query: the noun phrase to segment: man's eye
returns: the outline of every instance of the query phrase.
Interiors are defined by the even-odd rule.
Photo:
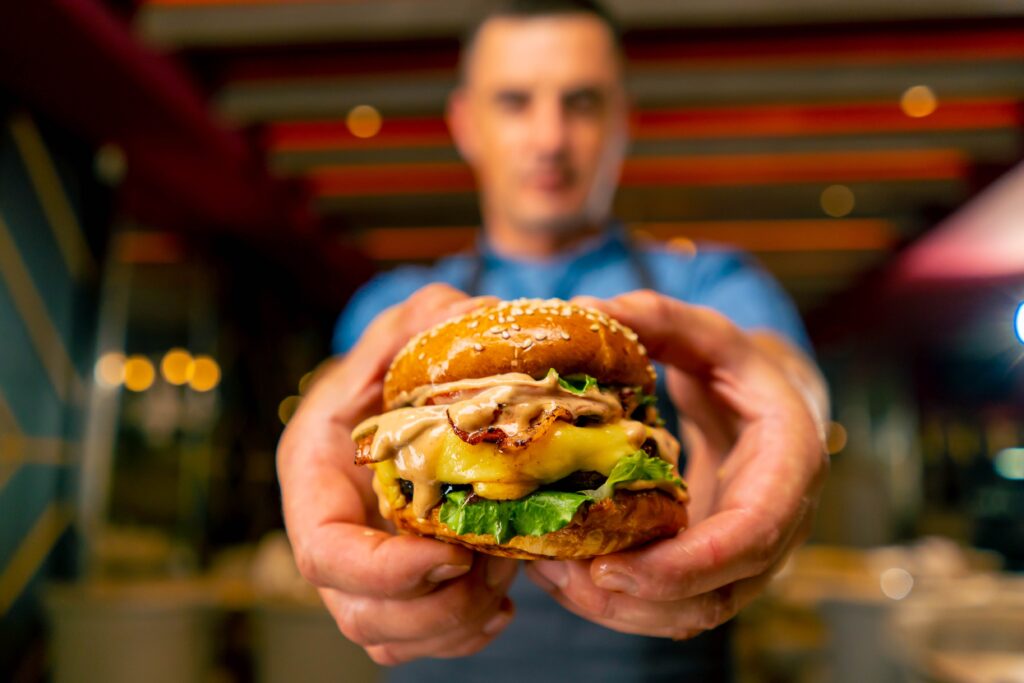
[[[565,106],[567,111],[579,113],[593,113],[600,110],[602,103],[602,99],[598,93],[590,91],[582,91],[584,92],[572,93],[565,98]]]
[[[520,111],[526,107],[529,101],[527,96],[522,93],[507,92],[496,95],[496,102],[499,109],[510,112]]]

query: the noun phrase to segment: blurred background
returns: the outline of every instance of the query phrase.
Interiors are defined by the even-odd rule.
[[[332,323],[353,291],[377,270],[434,259],[470,246],[479,218],[471,173],[458,159],[442,119],[444,100],[455,79],[458,37],[481,4],[467,0],[39,0],[0,5],[0,676],[15,681],[373,681],[378,673],[360,651],[344,641],[293,569],[282,525],[274,466],[275,445],[317,365],[328,356]],[[1024,681],[1024,200],[1024,5],[1000,1],[608,0],[625,27],[636,134],[615,209],[634,234],[691,253],[705,241],[728,242],[753,252],[799,303],[831,386],[833,467],[812,541],[739,621],[736,655],[743,681]]]

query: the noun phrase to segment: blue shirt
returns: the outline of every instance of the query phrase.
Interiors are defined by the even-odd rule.
[[[745,329],[771,329],[809,351],[808,339],[794,306],[777,283],[742,252],[704,244],[694,254],[657,245],[631,245],[618,226],[554,258],[542,261],[519,261],[500,257],[481,239],[482,267],[478,292],[503,298],[570,298],[579,294],[607,298],[652,284],[659,291],[680,300],[717,309]],[[662,681],[723,681],[732,679],[728,625],[683,642],[616,633],[567,612],[521,574],[509,592],[518,610],[510,626],[481,653],[461,660],[429,659],[390,670],[390,681],[450,683],[457,680],[486,680],[492,683],[563,681],[572,679],[595,683],[606,681],[618,683]],[[334,352],[347,353],[373,318],[385,308],[398,303],[426,284],[440,281],[464,290],[472,280],[477,257],[471,253],[445,257],[432,267],[402,267],[375,277],[355,294],[338,321],[334,337]],[[674,430],[677,421],[663,384],[664,374],[659,367],[659,408],[668,426]]]

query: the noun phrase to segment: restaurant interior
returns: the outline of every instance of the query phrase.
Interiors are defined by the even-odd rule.
[[[474,177],[455,149],[443,118],[446,99],[456,81],[460,36],[485,2],[468,0],[37,0],[0,6],[0,679],[15,681],[377,681],[383,673],[359,647],[346,641],[296,569],[284,531],[275,465],[276,444],[330,350],[335,321],[352,294],[375,274],[406,264],[424,264],[472,246],[480,221]],[[690,255],[717,242],[747,250],[778,280],[800,310],[830,389],[830,470],[812,535],[757,600],[735,618],[735,661],[739,682],[1024,682],[1024,150],[1024,5],[998,1],[606,0],[623,27],[634,135],[613,209],[633,237]]]

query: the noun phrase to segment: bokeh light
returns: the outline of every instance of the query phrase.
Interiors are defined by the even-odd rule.
[[[855,198],[851,189],[844,185],[837,184],[829,186],[822,191],[820,198],[821,209],[828,215],[832,217],[844,217],[851,213],[855,205]]]
[[[286,425],[294,414],[301,403],[302,397],[293,395],[287,397],[279,404],[278,411],[278,415],[281,422]]]
[[[880,586],[882,591],[885,596],[893,600],[901,600],[907,596],[912,590],[914,583],[913,577],[907,570],[900,568],[891,568],[882,572],[880,579]]]
[[[221,376],[221,369],[217,362],[211,357],[201,355],[194,358],[191,364],[188,381],[190,388],[198,392],[204,392],[209,391],[217,387],[220,382]]]
[[[833,455],[838,453],[844,449],[847,443],[848,437],[847,431],[842,424],[833,421],[829,425],[827,437],[827,449],[829,454]]]
[[[97,361],[94,368],[94,375],[96,382],[102,386],[109,388],[118,387],[124,382],[125,374],[125,354],[118,352],[109,352],[103,354]]]
[[[695,256],[698,250],[697,244],[690,238],[682,236],[672,238],[668,242],[668,247],[675,252],[691,256]]]
[[[127,163],[124,151],[119,145],[112,143],[105,143],[98,148],[94,157],[94,169],[98,178],[106,184],[113,186],[119,184],[127,173]]]
[[[1014,329],[1017,340],[1022,344],[1024,344],[1024,300],[1017,307],[1014,316]]]
[[[346,119],[346,124],[350,132],[355,136],[361,138],[369,138],[375,136],[380,130],[382,126],[382,118],[378,110],[371,106],[367,105],[358,105],[350,110]]]
[[[932,89],[924,85],[917,85],[907,89],[901,96],[900,105],[902,110],[908,117],[919,118],[925,117],[933,113],[937,107],[937,98]]]
[[[994,468],[998,475],[1009,480],[1024,480],[1024,448],[1007,448],[998,452],[994,461]]]
[[[151,387],[156,377],[156,371],[152,362],[146,357],[142,355],[134,355],[127,358],[124,364],[124,384],[127,389],[136,392],[141,392],[146,390]]]
[[[177,348],[169,350],[164,356],[160,365],[161,374],[166,381],[172,385],[179,386],[186,384],[189,380],[189,374],[192,369],[192,357],[190,353],[183,349]]]

